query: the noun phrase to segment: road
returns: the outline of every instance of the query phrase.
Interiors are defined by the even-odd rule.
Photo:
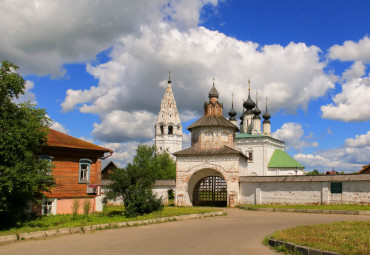
[[[157,224],[145,226],[99,231],[85,234],[76,234],[57,237],[45,240],[24,241],[0,246],[0,255],[16,255],[20,254],[31,255],[66,255],[70,254],[77,255],[92,255],[97,254],[102,255],[129,254],[172,254],[176,255],[189,254],[277,254],[262,244],[263,238],[274,231],[304,224],[315,224],[346,220],[370,220],[370,216],[338,215],[291,213],[284,213],[247,211],[227,208],[228,216],[222,216]]]

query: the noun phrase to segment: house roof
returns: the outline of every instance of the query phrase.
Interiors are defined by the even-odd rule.
[[[268,167],[271,168],[304,168],[304,166],[294,159],[288,154],[284,151],[276,148],[268,164]]]
[[[246,158],[247,158],[243,153],[239,151],[234,149],[227,146],[223,146],[222,148],[214,149],[202,149],[195,147],[188,148],[177,152],[173,153],[173,155],[177,156],[198,155],[225,155],[229,154],[240,155]]]
[[[358,173],[364,173],[368,171],[370,171],[370,164],[364,166],[363,167]]]
[[[211,115],[213,116],[206,115],[199,119],[188,127],[187,129],[190,130],[193,128],[197,127],[212,126],[218,126],[229,127],[234,129],[238,131],[238,128],[228,120],[226,119],[222,116],[217,116]]]
[[[102,170],[101,172],[103,173],[108,167],[112,166],[113,168],[117,168],[117,167],[114,163],[113,161],[110,161]]]
[[[112,150],[93,144],[88,142],[68,135],[49,128],[49,132],[47,136],[47,146],[51,147],[55,147],[72,148],[89,150],[107,152],[113,152]]]

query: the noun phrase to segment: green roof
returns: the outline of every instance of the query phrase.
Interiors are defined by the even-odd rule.
[[[268,167],[271,168],[304,168],[304,166],[294,159],[284,151],[276,148],[268,164]]]

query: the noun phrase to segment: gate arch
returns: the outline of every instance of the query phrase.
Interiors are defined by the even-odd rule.
[[[227,185],[225,179],[219,176],[208,176],[203,178],[197,182],[194,188],[193,195],[193,206],[204,206],[227,207]]]

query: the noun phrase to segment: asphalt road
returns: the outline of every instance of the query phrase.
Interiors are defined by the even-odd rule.
[[[70,254],[77,255],[92,255],[97,254],[101,255],[120,254],[172,254],[176,255],[189,254],[276,254],[262,244],[263,238],[274,231],[304,224],[315,224],[346,220],[370,220],[369,216],[334,215],[320,214],[284,213],[246,211],[239,209],[226,209],[228,215],[199,219],[164,223],[145,226],[99,231],[85,234],[76,234],[52,238],[45,240],[24,241],[0,246],[0,255],[16,255],[20,254],[31,255],[66,255]]]

